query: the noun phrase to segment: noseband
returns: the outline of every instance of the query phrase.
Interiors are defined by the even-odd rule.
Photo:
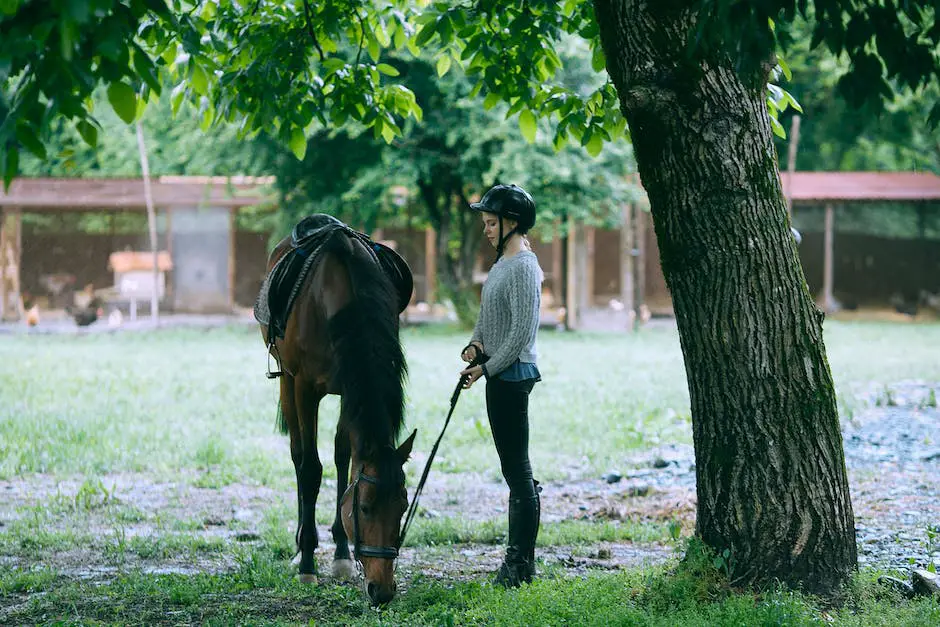
[[[363,481],[377,486],[379,482],[377,478],[367,475],[361,467],[357,477],[352,485],[347,488],[347,492],[353,490],[352,522],[353,526],[354,557],[359,561],[364,557],[395,560],[399,555],[399,546],[375,546],[362,544],[360,536],[359,515],[359,482]]]

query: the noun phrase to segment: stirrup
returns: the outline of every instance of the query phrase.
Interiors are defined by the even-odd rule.
[[[265,375],[267,379],[273,379],[281,377],[284,371],[280,370],[272,371],[271,366],[272,350],[276,354],[275,358],[279,366],[280,364],[280,359],[279,352],[274,341],[270,340],[268,345],[267,366],[267,371]]]

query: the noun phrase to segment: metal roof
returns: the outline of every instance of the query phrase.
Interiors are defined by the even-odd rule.
[[[792,199],[794,203],[805,204],[834,201],[921,201],[940,200],[940,176],[929,172],[793,172],[792,177]],[[781,172],[781,178],[785,193],[791,188],[790,175],[786,172]]]
[[[29,211],[54,210],[97,210],[118,209],[141,210],[146,208],[143,179],[139,178],[105,179],[75,178],[16,178],[12,183],[8,192],[4,193],[0,185],[0,206],[18,207]],[[151,184],[154,204],[157,208],[194,206],[228,207],[232,208],[262,204],[270,200],[263,188],[273,181],[273,177],[256,178],[248,177],[168,177],[154,177]]]

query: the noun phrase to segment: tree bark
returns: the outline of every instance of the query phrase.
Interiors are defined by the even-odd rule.
[[[730,550],[729,564],[733,584],[762,586],[778,581],[813,592],[831,593],[844,582],[856,565],[855,532],[833,382],[823,342],[821,315],[808,290],[791,235],[765,101],[765,83],[771,63],[749,77],[737,73],[731,52],[689,55],[688,37],[695,21],[694,3],[676,1],[594,0],[609,71],[629,125],[642,182],[648,194],[665,278],[673,299],[690,392],[697,479],[697,535],[718,552]]]
[[[464,198],[460,184],[441,186],[440,180],[432,181],[419,180],[418,186],[437,236],[437,248],[440,287],[443,295],[451,299],[459,321],[462,325],[472,327],[476,320],[478,303],[473,287],[473,265],[481,237],[482,229],[477,227],[477,215],[468,208],[469,202]]]

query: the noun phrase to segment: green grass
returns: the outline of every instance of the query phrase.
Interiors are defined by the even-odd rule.
[[[255,330],[235,327],[213,330],[167,330],[154,333],[3,337],[0,353],[0,478],[33,473],[98,476],[119,472],[146,472],[158,477],[178,477],[181,471],[191,471],[196,486],[220,488],[239,480],[288,487],[294,478],[285,438],[274,432],[278,385],[264,378],[264,350]],[[677,335],[672,329],[656,328],[635,335],[542,333],[539,340],[544,381],[536,387],[531,400],[533,465],[544,480],[592,476],[621,464],[623,454],[662,443],[690,440],[689,401]],[[886,384],[909,378],[940,380],[940,363],[930,349],[940,345],[940,325],[903,325],[827,322],[826,340],[837,389],[846,407],[852,406],[851,385],[868,381]],[[408,388],[408,425],[419,429],[416,451],[428,451],[441,426],[460,364],[455,356],[467,335],[456,331],[407,329],[403,335],[411,373]],[[463,393],[435,470],[442,472],[481,472],[496,476],[497,465],[485,413],[481,386]],[[330,397],[322,401],[319,446],[326,476],[336,476],[332,464],[332,434],[338,409],[337,399]]]
[[[505,593],[480,583],[417,576],[391,608],[380,614],[366,607],[361,592],[350,586],[301,587],[293,579],[295,505],[290,497],[263,505],[257,540],[246,544],[207,533],[205,512],[187,510],[184,496],[200,489],[221,493],[231,486],[264,486],[292,495],[295,480],[286,438],[276,433],[277,384],[264,379],[264,351],[255,329],[235,328],[69,336],[31,335],[0,337],[0,481],[45,481],[53,491],[44,497],[28,495],[20,506],[0,515],[0,558],[14,560],[11,565],[0,561],[0,623],[180,623],[235,624],[461,624],[818,625],[927,625],[940,623],[936,602],[906,602],[881,593],[870,570],[858,578],[845,607],[826,610],[812,598],[781,591],[757,595],[730,592],[717,573],[699,566],[663,567],[573,578],[545,563],[542,580],[522,591]],[[541,382],[531,400],[533,467],[541,480],[595,478],[611,468],[624,468],[626,456],[662,443],[690,441],[689,400],[677,334],[668,328],[649,328],[636,335],[541,333]],[[853,391],[861,384],[888,387],[903,379],[940,380],[940,325],[826,322],[826,344],[842,407],[849,412],[861,406]],[[444,328],[405,330],[404,339],[410,370],[407,423],[420,431],[414,450],[428,452],[443,420],[460,365],[456,356],[467,334]],[[499,482],[498,464],[485,414],[481,385],[463,394],[434,469],[439,473],[478,473]],[[543,524],[538,543],[589,553],[597,542],[673,543],[679,525],[628,519],[620,521],[564,521]],[[494,514],[488,521],[447,517],[416,520],[408,539],[412,549],[465,543],[500,544],[505,540],[505,518]],[[127,501],[116,480],[125,472],[176,487],[164,491],[169,508]],[[331,442],[339,403],[333,397],[322,402],[319,447],[326,477],[335,478]],[[199,575],[155,575],[138,571],[143,562],[193,562],[214,564]],[[78,579],[58,557],[71,554],[114,570],[104,581]],[[331,523],[333,512],[323,506],[316,511],[319,525]],[[249,526],[223,513],[229,533]],[[413,485],[420,468],[412,462],[408,481]]]
[[[570,578],[545,577],[516,591],[504,591],[483,583],[440,581],[418,576],[404,583],[408,590],[382,612],[368,608],[361,593],[353,587],[329,584],[310,587],[300,585],[280,564],[255,552],[243,554],[235,571],[216,575],[150,575],[138,572],[125,573],[106,584],[67,580],[52,570],[10,570],[0,574],[0,604],[23,600],[5,618],[10,624],[64,622],[68,624],[106,623],[133,624],[177,623],[295,625],[315,623],[325,625],[646,625],[650,626],[829,625],[860,626],[877,625],[934,626],[940,619],[940,606],[931,598],[908,602],[892,595],[874,582],[877,573],[866,572],[856,577],[841,606],[828,607],[813,597],[783,590],[772,590],[757,594],[731,590],[707,555],[692,546],[685,562],[617,573]]]

